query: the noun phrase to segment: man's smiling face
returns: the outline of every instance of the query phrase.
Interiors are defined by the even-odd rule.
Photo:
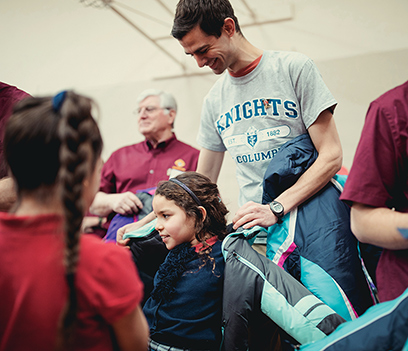
[[[223,29],[219,38],[213,35],[208,35],[197,25],[179,41],[184,49],[186,54],[194,57],[197,63],[200,68],[206,66],[210,67],[215,74],[222,74],[232,63],[232,54],[230,38],[226,32]]]

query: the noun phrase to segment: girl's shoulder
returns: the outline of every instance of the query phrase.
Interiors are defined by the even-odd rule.
[[[121,276],[125,275],[129,277],[135,276],[138,281],[138,276],[129,251],[112,243],[107,243],[103,242],[97,237],[91,234],[85,234],[81,236],[80,243],[80,257],[78,265],[78,275],[87,279],[99,276],[107,278],[115,279],[114,275],[121,271]]]
[[[113,243],[106,243],[91,234],[85,234],[81,236],[80,245],[80,255],[76,275],[78,296],[80,296],[87,301],[89,309],[97,310],[100,314],[105,316],[111,313],[115,315],[123,310],[130,311],[142,300],[143,294],[143,283],[139,277],[135,266],[132,260],[130,251],[118,246]]]

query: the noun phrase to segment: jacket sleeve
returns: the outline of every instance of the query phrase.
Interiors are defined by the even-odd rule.
[[[243,237],[236,234],[227,237],[223,242],[224,255],[226,262],[224,280],[223,318],[224,334],[224,350],[244,350],[251,349],[249,331],[261,327],[257,325],[258,318],[252,318],[260,312],[266,316],[295,342],[302,344],[322,339],[336,329],[345,320],[326,305],[289,274],[268,259],[256,252]]]
[[[326,338],[316,342],[302,346],[299,350],[306,351],[318,351],[325,350],[329,351],[352,350],[356,351],[371,350],[401,350],[404,346],[408,346],[407,340],[408,330],[408,315],[406,312],[408,309],[408,288],[401,296],[396,299],[373,306],[358,319],[345,323],[329,336]]]

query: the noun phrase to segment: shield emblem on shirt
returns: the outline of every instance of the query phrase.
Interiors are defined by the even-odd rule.
[[[246,133],[247,138],[247,142],[250,147],[254,148],[258,140],[257,130],[255,130],[252,126]]]

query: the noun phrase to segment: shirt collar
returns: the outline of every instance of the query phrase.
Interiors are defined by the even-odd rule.
[[[210,238],[205,241],[209,246],[213,246],[218,240],[219,239],[215,236],[214,236]],[[194,246],[195,250],[197,253],[202,249],[203,245],[204,244],[200,243]]]
[[[246,75],[253,71],[256,68],[260,61],[262,57],[262,55],[261,55],[247,66],[234,73],[235,72],[228,71],[231,76],[236,77],[241,77]]]
[[[167,145],[171,144],[173,140],[178,140],[173,132],[173,135],[168,139],[159,143],[158,144],[156,149],[164,149]],[[149,151],[154,150],[153,146],[150,141],[146,139],[145,142],[146,145]]]

